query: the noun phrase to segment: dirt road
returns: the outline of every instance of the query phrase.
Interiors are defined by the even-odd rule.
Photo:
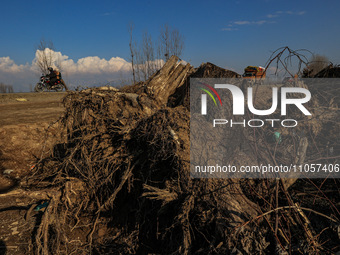
[[[42,122],[49,122],[55,120],[59,116],[63,109],[62,107],[61,100],[67,93],[15,93],[13,94],[0,94],[0,127],[8,125],[31,124]]]

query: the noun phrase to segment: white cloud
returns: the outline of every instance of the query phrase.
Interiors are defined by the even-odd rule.
[[[235,21],[234,24],[239,25],[247,25],[252,23],[249,21]]]
[[[68,72],[68,74],[90,73],[91,74],[112,73],[121,71],[126,72],[131,70],[131,64],[125,60],[119,57],[112,57],[111,59],[107,60],[103,58],[99,58],[98,56],[90,56],[80,59],[76,62],[72,59],[71,59],[66,55],[64,55],[60,52],[56,52],[47,48],[44,53],[48,56],[50,56],[53,61],[53,67],[61,66],[62,71]],[[36,60],[42,55],[42,51],[37,50],[35,59],[33,60],[32,65],[36,65]]]
[[[267,23],[269,23],[265,20],[262,20],[258,21],[252,22],[257,25],[261,25]]]
[[[226,28],[222,28],[222,31],[237,31],[238,29],[237,28],[227,27]]]
[[[271,23],[273,22],[268,22],[267,20],[251,21],[247,21],[243,20],[245,21],[236,21],[232,23],[235,25],[240,25],[238,26],[243,25],[262,25],[266,23]]]
[[[6,73],[20,72],[26,70],[26,69],[30,69],[30,65],[29,64],[23,65],[19,65],[15,64],[15,62],[7,56],[8,57],[0,57],[0,70]]]
[[[80,85],[89,86],[95,83],[103,83],[116,80],[129,79],[131,75],[131,63],[120,57],[113,57],[109,59],[101,58],[97,56],[90,56],[79,59],[75,61],[66,55],[64,55],[60,52],[56,52],[47,48],[45,53],[46,53],[51,55],[54,60],[52,67],[61,66],[61,71],[65,82],[71,85],[76,86]],[[36,64],[36,60],[42,52],[37,50],[33,61],[24,65],[18,65],[9,57],[0,57],[0,82],[14,85],[15,91],[25,91],[29,88],[28,84],[35,84],[39,79],[41,72]]]
[[[228,25],[228,26],[221,29],[223,31],[236,31],[239,29],[236,27],[240,26],[249,25],[262,25],[268,23],[274,23],[274,21],[262,20],[254,21],[242,20],[238,20],[240,21],[235,21],[229,24]]]
[[[265,17],[270,18],[275,18],[279,16],[276,14],[269,14]]]
[[[269,16],[276,16],[274,15],[278,16],[283,14],[290,15],[303,15],[307,12],[305,11],[294,11],[288,10],[290,11],[278,11],[274,12],[277,14],[270,14],[266,16],[269,18]]]
[[[103,58],[102,59],[96,56],[91,56],[82,58],[75,62],[71,59],[66,59],[63,61],[61,63],[62,68],[66,70],[70,73],[91,73],[96,74],[110,72],[127,71],[131,70],[131,64],[121,58],[117,57],[112,57],[111,59],[107,60]]]

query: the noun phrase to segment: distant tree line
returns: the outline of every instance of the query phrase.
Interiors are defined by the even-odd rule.
[[[142,38],[138,43],[134,40],[133,36],[134,24],[130,23],[128,27],[128,31],[130,36],[130,43],[129,43],[131,59],[133,78],[134,83],[148,79],[149,77],[162,67],[163,64],[173,55],[180,57],[182,53],[184,46],[184,38],[177,29],[171,27],[166,24],[161,27],[159,35],[157,40],[153,40],[151,35],[146,31],[142,34]]]
[[[15,92],[13,90],[13,85],[7,85],[1,82],[0,85],[0,93],[11,93]]]

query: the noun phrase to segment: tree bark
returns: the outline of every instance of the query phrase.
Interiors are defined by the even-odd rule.
[[[146,91],[148,95],[156,101],[160,106],[164,106],[168,101],[169,96],[172,95],[179,86],[183,85],[184,81],[193,70],[193,67],[189,64],[184,65],[180,62],[178,56],[172,56],[158,72],[149,79],[146,83]]]

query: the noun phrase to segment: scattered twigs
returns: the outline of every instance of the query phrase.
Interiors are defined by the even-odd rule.
[[[265,66],[265,70],[268,70],[268,68],[274,61],[276,64],[275,75],[277,75],[280,68],[281,66],[291,77],[295,76],[289,68],[292,64],[293,58],[297,58],[297,73],[300,74],[303,66],[307,66],[308,62],[308,60],[304,54],[301,53],[307,53],[312,54],[311,52],[305,49],[293,50],[286,46],[287,47],[282,47],[274,51],[267,62]]]
[[[158,200],[163,202],[163,204],[165,204],[173,201],[177,199],[178,197],[177,193],[167,191],[167,190],[156,188],[158,187],[153,187],[149,185],[145,184],[143,186],[144,190],[147,190],[141,195],[151,200]]]
[[[289,209],[303,210],[312,212],[329,220],[336,223],[339,223],[339,221],[332,218],[322,213],[321,213],[309,208],[301,207],[297,208],[297,206],[295,205],[293,206],[285,206],[276,208],[266,212],[242,224],[235,229],[239,229],[267,215],[277,211]]]
[[[123,175],[121,179],[120,183],[117,187],[112,194],[102,206],[98,208],[97,214],[98,214],[110,205],[112,205],[113,201],[114,201],[118,193],[123,187],[123,186],[125,183],[129,178],[130,177],[133,170],[135,166],[136,165],[130,166],[130,162],[129,165],[127,169]]]

